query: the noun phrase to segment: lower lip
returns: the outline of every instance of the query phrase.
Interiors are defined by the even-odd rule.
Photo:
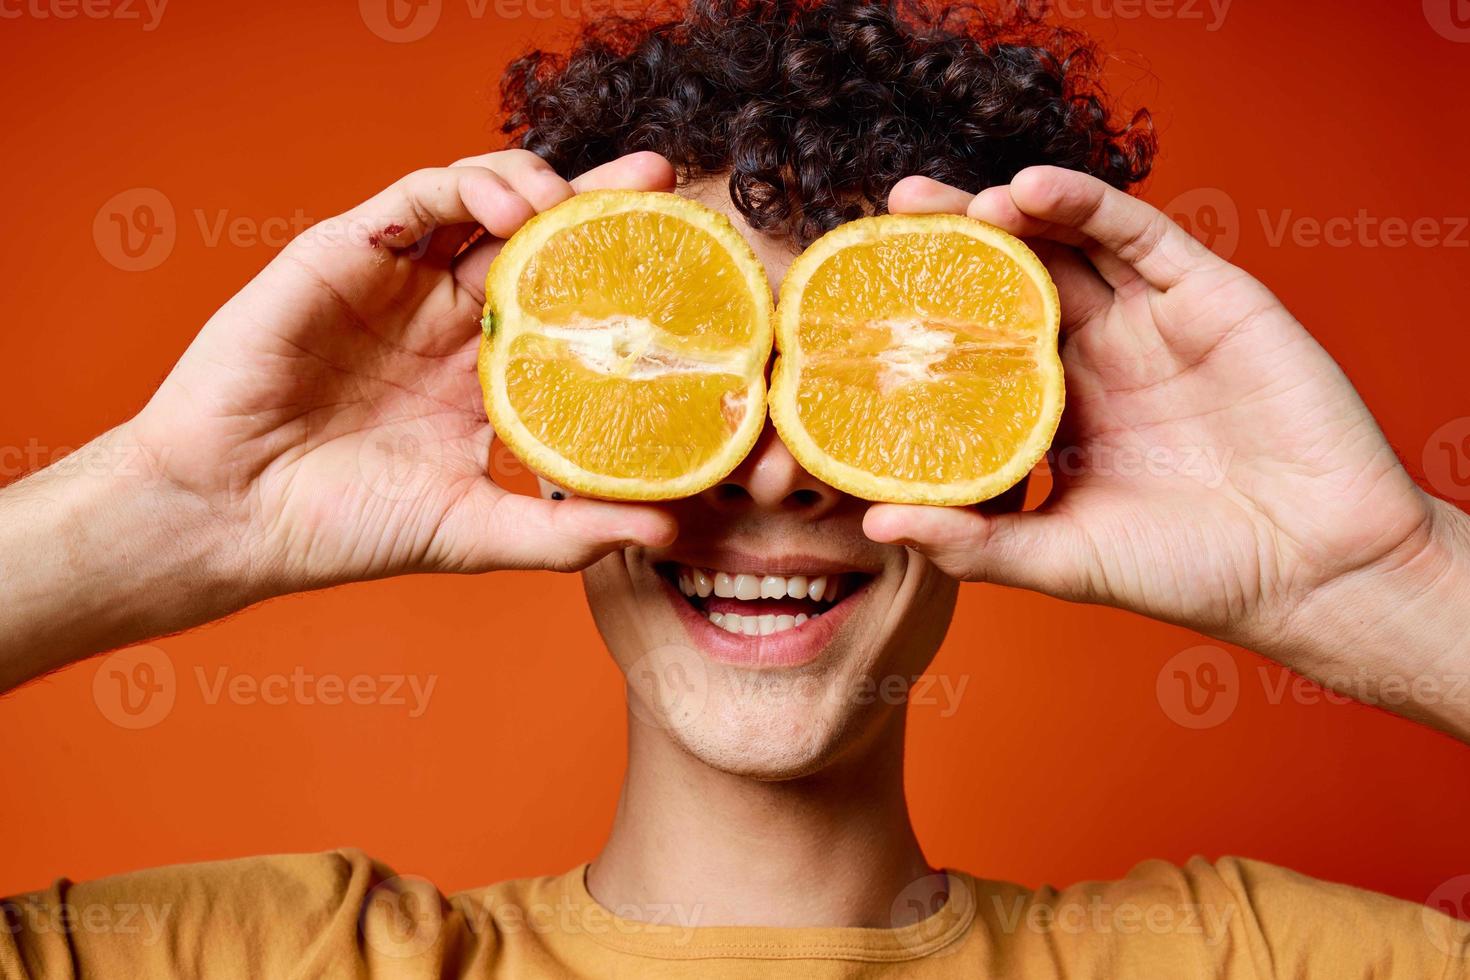
[[[689,603],[673,584],[659,576],[664,588],[693,643],[714,661],[748,668],[788,668],[804,666],[816,660],[828,646],[836,632],[867,591],[866,584],[817,617],[791,629],[763,636],[750,636],[730,632],[712,623],[705,614]]]

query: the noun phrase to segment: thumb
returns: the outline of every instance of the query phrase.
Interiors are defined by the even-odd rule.
[[[1054,513],[1010,513],[986,515],[970,509],[878,503],[865,513],[863,532],[874,542],[903,545],[922,553],[945,573],[958,579],[1011,586],[1074,601],[1087,601],[1095,571],[1095,560],[1087,540],[1068,518]]]
[[[439,551],[430,561],[444,570],[474,572],[509,569],[580,570],[615,550],[630,546],[662,547],[672,543],[677,534],[677,524],[671,516],[655,507],[578,498],[551,501],[506,491],[488,482],[477,485],[446,517],[438,537]]]

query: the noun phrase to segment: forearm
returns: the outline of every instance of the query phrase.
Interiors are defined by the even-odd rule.
[[[177,631],[214,619],[254,602],[241,561],[243,550],[228,523],[211,514],[203,502],[157,477],[152,459],[129,444],[126,427],[110,432],[59,463],[0,492],[0,692],[89,655]]]
[[[1418,540],[1378,565],[1350,574],[1317,590],[1263,640],[1253,645],[1260,651],[1343,694],[1400,713],[1470,742],[1470,517],[1447,503],[1435,500],[1432,519]]]

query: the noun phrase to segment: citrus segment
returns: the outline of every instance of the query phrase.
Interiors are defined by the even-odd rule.
[[[498,435],[530,467],[553,482],[587,494],[616,499],[668,499],[698,492],[725,477],[753,446],[766,416],[764,372],[772,344],[770,291],[758,260],[726,217],[672,193],[596,192],[579,195],[533,219],[507,243],[491,268],[487,285],[486,336],[481,345],[480,372],[487,410]]]
[[[818,240],[794,262],[783,284],[777,319],[777,363],[770,397],[772,417],[785,442],[807,469],[835,487],[869,500],[966,505],[995,496],[1019,482],[1045,453],[1059,420],[1063,398],[1062,371],[1056,348],[1059,312],[1054,286],[1041,263],[1020,241],[988,225],[955,215],[871,217],[844,225]]]

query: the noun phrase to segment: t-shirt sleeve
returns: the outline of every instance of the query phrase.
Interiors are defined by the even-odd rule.
[[[453,915],[443,896],[423,879],[395,876],[391,870],[353,849],[314,854],[262,857],[153,869],[82,883],[61,880],[46,890],[0,900],[6,927],[0,934],[0,975],[6,978],[135,977],[166,978],[439,976],[456,943],[447,916]]]
[[[1252,958],[1269,967],[1262,974],[1284,980],[1317,977],[1405,980],[1463,980],[1470,977],[1470,925],[1428,906],[1341,884],[1322,881],[1266,863],[1226,857],[1212,865],[1198,858],[1187,866],[1186,875],[1197,882],[1206,877],[1217,878],[1242,915],[1234,930],[1251,948]]]

